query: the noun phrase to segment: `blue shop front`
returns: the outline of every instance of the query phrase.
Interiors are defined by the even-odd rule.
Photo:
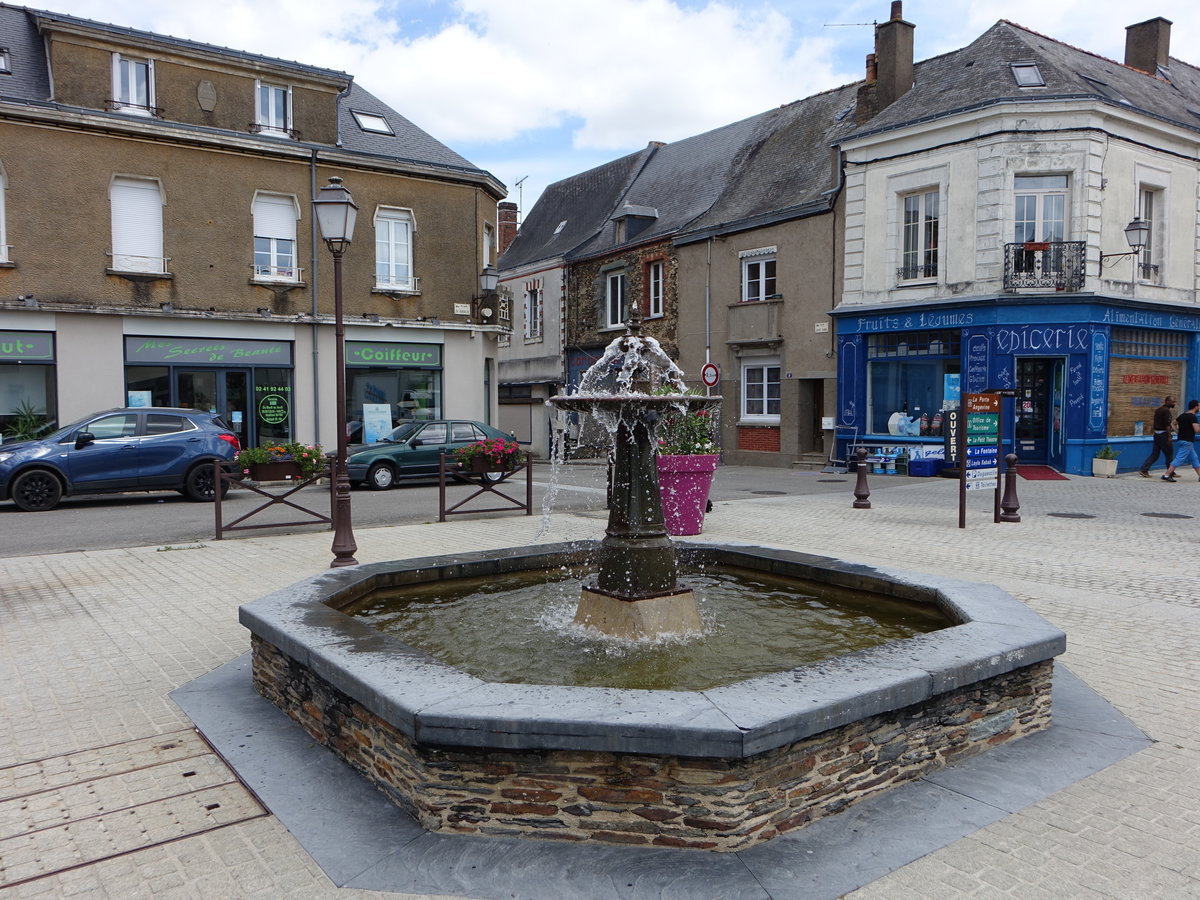
[[[1182,308],[1075,295],[1068,297],[992,298],[954,303],[841,309],[834,311],[838,337],[838,411],[835,423],[841,458],[857,445],[866,445],[872,452],[914,460],[943,458],[945,410],[958,408],[964,392],[1003,391],[1002,433],[1005,453],[1015,452],[1023,464],[1045,464],[1071,474],[1090,474],[1095,451],[1109,444],[1118,454],[1120,471],[1137,469],[1151,450],[1151,414],[1168,394],[1180,399],[1200,397],[1200,313]]]

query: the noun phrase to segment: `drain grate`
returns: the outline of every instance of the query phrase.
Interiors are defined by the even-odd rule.
[[[767,490],[760,490],[756,491],[752,491],[751,493],[757,495],[786,495],[787,492],[783,491]]]
[[[850,479],[840,478],[833,478],[829,479],[818,479],[818,483],[847,483]]]
[[[1055,517],[1073,519],[1096,519],[1095,515],[1083,513],[1063,512],[1053,512],[1046,514],[1051,517]]]
[[[1147,517],[1170,519],[1190,519],[1194,517],[1186,514],[1173,513],[1145,512],[1140,515]]]

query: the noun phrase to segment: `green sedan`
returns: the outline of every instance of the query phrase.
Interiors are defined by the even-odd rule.
[[[376,443],[352,446],[349,450],[347,469],[351,485],[364,484],[375,490],[385,490],[394,487],[398,479],[438,477],[440,453],[445,452],[450,459],[456,450],[474,442],[495,438],[512,439],[511,435],[489,425],[469,420],[406,421]],[[498,473],[487,473],[482,476],[494,482],[502,476]]]

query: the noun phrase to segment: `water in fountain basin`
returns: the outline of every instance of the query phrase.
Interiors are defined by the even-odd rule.
[[[578,573],[536,572],[507,577],[503,586],[482,578],[375,592],[345,610],[408,644],[483,679],[500,682],[647,689],[698,690],[785,670],[949,625],[939,611],[930,606],[739,570],[693,572],[680,580],[697,593],[703,633],[664,635],[652,640],[626,641],[571,624],[583,579]]]

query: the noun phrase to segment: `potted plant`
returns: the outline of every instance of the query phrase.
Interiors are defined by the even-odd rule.
[[[242,449],[234,457],[234,463],[255,481],[304,480],[323,474],[328,466],[325,456],[319,444],[305,444],[296,441]]]
[[[28,400],[23,400],[19,406],[12,411],[13,420],[3,431],[4,439],[10,441],[23,441],[36,439],[51,428],[51,424],[45,415],[41,414]]]
[[[716,419],[711,409],[672,409],[663,415],[657,429],[657,465],[661,500],[666,528],[669,534],[679,536],[701,534],[713,476],[719,462],[716,440]]]
[[[1106,445],[1095,453],[1092,463],[1092,473],[1094,477],[1114,477],[1117,472],[1117,459],[1119,452],[1113,450],[1110,446]]]
[[[491,438],[469,444],[455,451],[455,461],[463,468],[475,473],[496,472],[505,472],[515,470],[523,460],[523,454],[518,443],[514,440],[509,440],[502,438]]]

